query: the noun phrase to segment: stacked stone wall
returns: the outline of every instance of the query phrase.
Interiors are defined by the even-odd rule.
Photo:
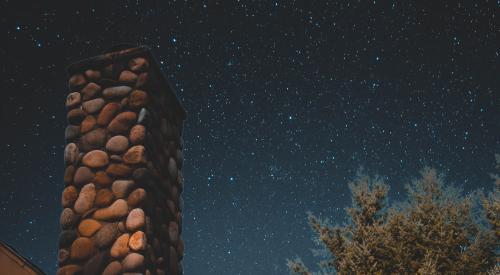
[[[180,236],[182,229],[182,202],[183,178],[181,170],[183,164],[182,145],[182,126],[185,114],[173,92],[167,84],[148,48],[140,47],[105,54],[70,66],[69,91],[66,100],[68,126],[65,132],[66,146],[64,152],[65,173],[64,178],[65,187],[61,196],[62,212],[60,218],[61,233],[59,239],[58,274],[182,274],[183,241]]]

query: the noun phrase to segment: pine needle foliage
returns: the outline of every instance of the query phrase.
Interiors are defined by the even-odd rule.
[[[346,209],[350,221],[344,226],[331,226],[328,221],[308,213],[308,222],[313,230],[316,242],[322,245],[328,252],[328,258],[319,263],[320,272],[311,272],[300,258],[286,261],[291,274],[297,275],[334,274],[423,274],[427,275],[440,274],[498,274],[499,267],[500,213],[500,177],[494,174],[495,188],[487,195],[475,193],[465,196],[460,188],[444,184],[444,178],[433,168],[424,168],[421,172],[421,177],[406,186],[407,197],[405,201],[388,205],[388,186],[380,179],[360,174],[349,185],[352,196],[352,206]],[[497,167],[500,171],[500,155],[497,155]]]

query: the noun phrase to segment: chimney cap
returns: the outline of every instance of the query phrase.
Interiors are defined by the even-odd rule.
[[[81,73],[88,69],[92,69],[103,68],[108,65],[114,63],[124,60],[128,60],[137,57],[146,57],[150,62],[150,70],[154,70],[159,79],[158,80],[163,89],[170,95],[171,95],[177,110],[181,116],[182,120],[186,120],[186,112],[179,100],[174,89],[167,80],[154,56],[153,55],[150,48],[144,45],[137,46],[132,44],[122,43],[111,47],[104,53],[100,55],[84,59],[73,63],[68,66],[67,70],[70,75]]]

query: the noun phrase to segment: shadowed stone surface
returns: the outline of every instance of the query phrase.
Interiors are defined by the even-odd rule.
[[[182,123],[185,113],[156,66],[149,66],[151,57],[143,47],[116,52],[70,65],[70,94],[67,99],[67,117],[70,125],[65,132],[66,142],[70,143],[64,153],[65,164],[64,177],[65,188],[60,199],[64,209],[61,213],[60,220],[62,231],[59,240],[58,262],[61,267],[58,272],[77,275],[96,274],[178,274],[181,267],[180,262],[184,248],[180,238],[182,218],[182,201],[179,194],[183,191],[182,166]]]
[[[117,275],[121,273],[122,269],[121,263],[117,261],[113,261],[106,267],[102,274],[103,275]]]
[[[80,167],[76,170],[74,178],[74,182],[76,186],[82,186],[90,182],[94,179],[95,175],[94,174],[91,170],[90,168],[83,166],[81,167]]]
[[[100,93],[101,89],[101,87],[97,84],[92,82],[90,83],[89,83],[83,88],[81,92],[83,100],[84,101],[86,101],[94,98]]]
[[[132,88],[128,86],[114,86],[116,87],[112,87],[104,89],[103,94],[104,98],[109,99],[114,99],[123,97],[128,95],[132,90]]]
[[[96,233],[95,238],[95,242],[96,246],[102,249],[111,245],[119,235],[119,231],[116,223],[109,223],[107,224],[106,224]]]
[[[93,243],[89,238],[83,237],[81,237],[76,239],[73,243],[71,247],[70,256],[71,259],[79,260],[83,260],[89,258],[92,254],[95,248]]]
[[[78,197],[78,190],[73,186],[67,186],[63,191],[63,192],[61,200],[61,205],[64,207],[72,207],[77,199]]]
[[[80,149],[84,151],[89,151],[102,148],[105,144],[106,138],[105,130],[101,128],[97,128],[83,135],[80,139]]]

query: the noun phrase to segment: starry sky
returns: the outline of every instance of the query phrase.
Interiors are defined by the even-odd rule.
[[[93,4],[83,1],[49,4],[1,1],[2,42],[0,46],[2,85],[0,108],[0,236],[48,273],[55,273],[60,198],[63,187],[63,161],[67,65],[74,61],[102,53],[112,45],[124,42],[149,45],[188,113],[184,134],[185,146],[185,204],[183,237],[187,246],[183,263],[185,274],[287,274],[286,259],[300,255],[307,264],[314,264],[312,235],[306,221],[306,210],[340,223],[345,219],[343,208],[351,202],[347,185],[362,165],[368,173],[382,175],[390,185],[392,198],[402,199],[404,187],[427,164],[445,173],[447,179],[469,191],[479,188],[488,190],[493,185],[488,173],[494,172],[494,153],[500,152],[500,39],[500,1],[189,1],[107,1],[103,4]]]

